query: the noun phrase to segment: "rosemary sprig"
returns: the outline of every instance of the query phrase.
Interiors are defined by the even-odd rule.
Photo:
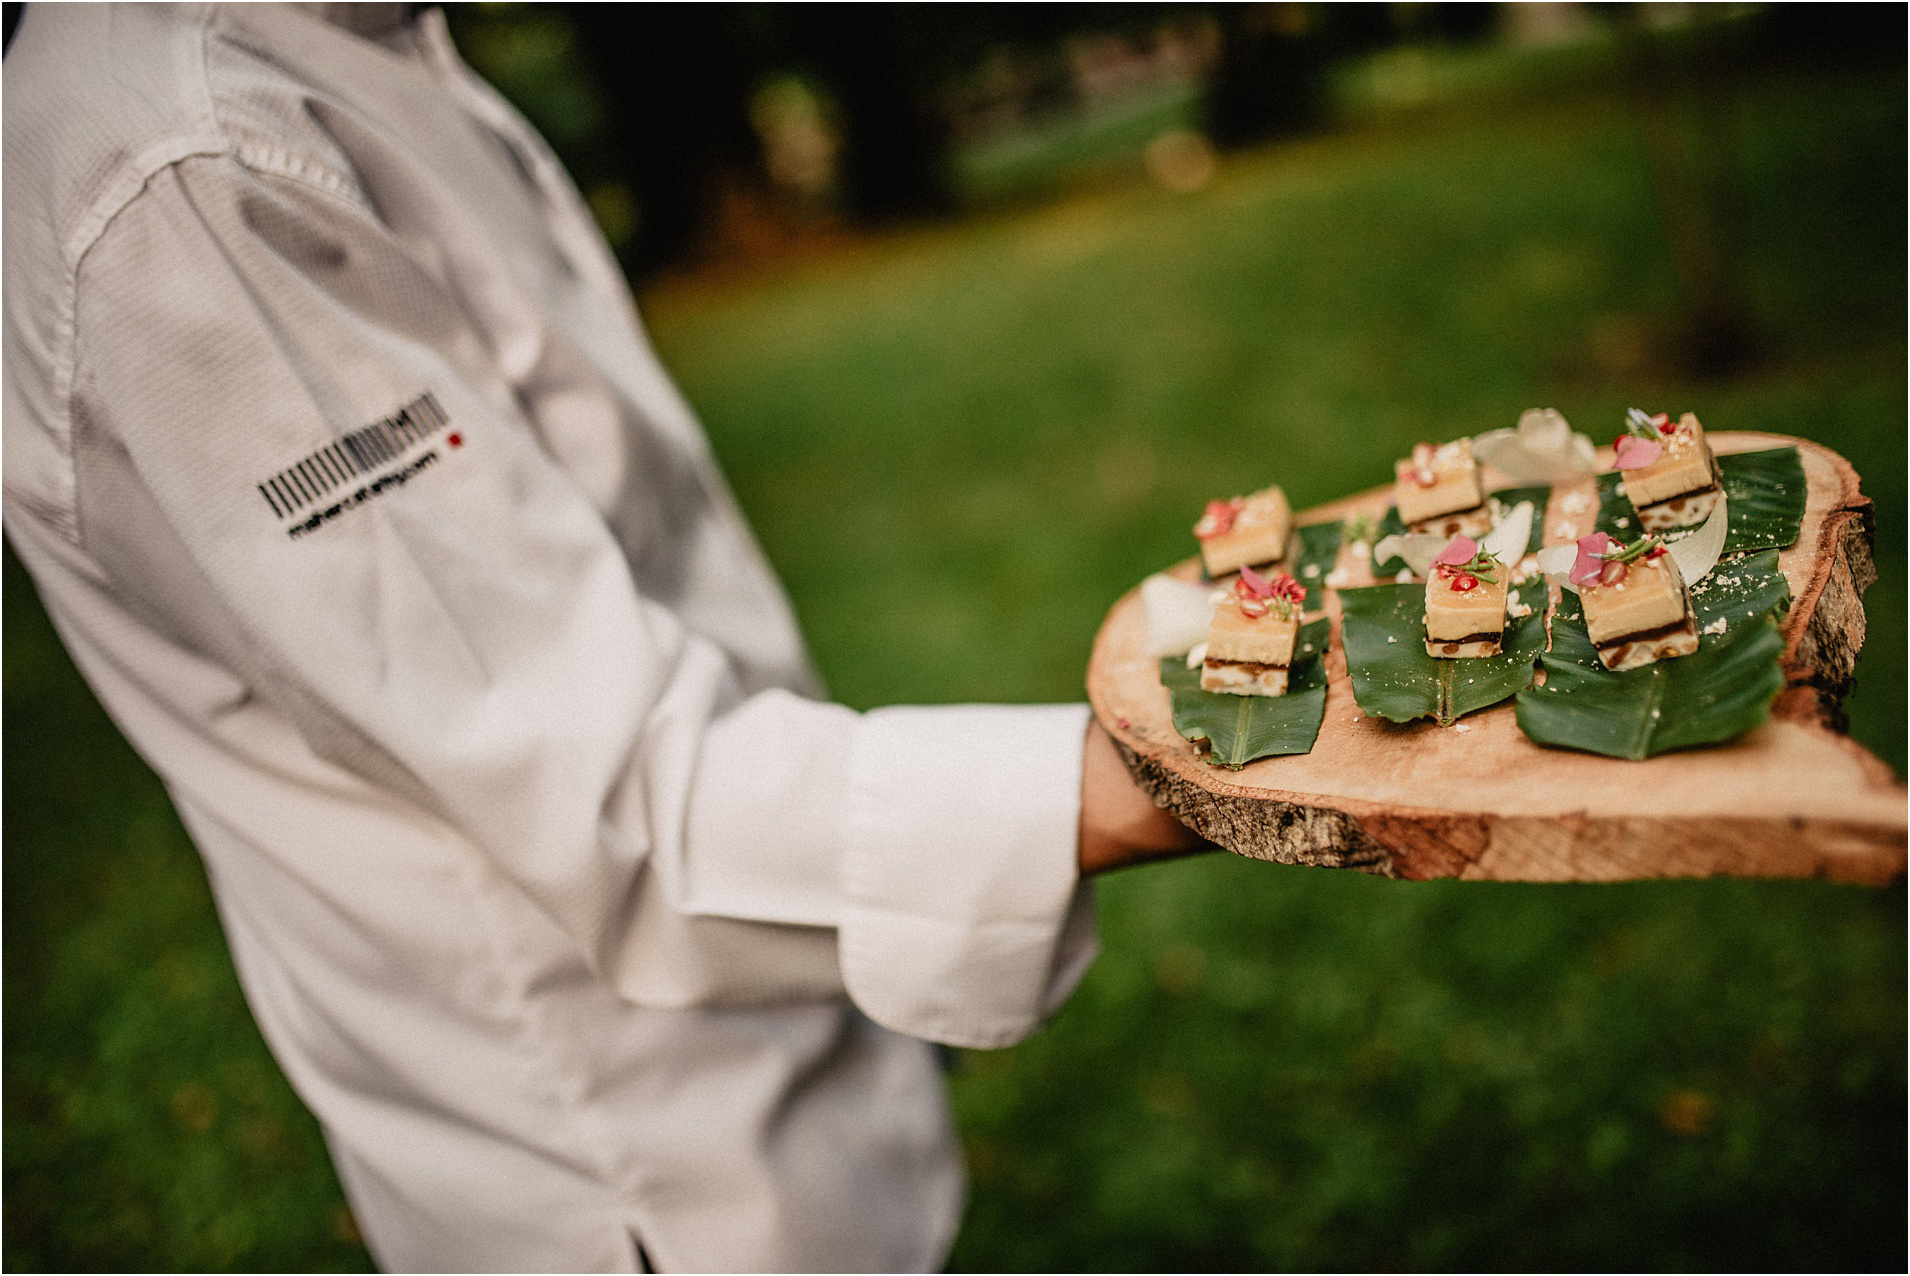
[[[1475,552],[1473,557],[1464,564],[1446,565],[1453,574],[1465,573],[1490,583],[1499,583],[1495,571],[1503,567],[1502,563],[1492,554],[1481,548]]]
[[[1629,408],[1626,414],[1625,423],[1627,431],[1632,436],[1657,442],[1663,442],[1663,437],[1650,415],[1637,408]]]
[[[1628,545],[1622,544],[1600,556],[1605,562],[1629,563],[1641,557],[1662,543],[1662,537],[1656,534],[1649,534]]]

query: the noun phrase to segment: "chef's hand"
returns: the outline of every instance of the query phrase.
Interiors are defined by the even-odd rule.
[[[1083,877],[1123,866],[1217,848],[1165,811],[1135,782],[1112,740],[1099,723],[1090,718],[1084,749],[1078,853],[1080,871]]]

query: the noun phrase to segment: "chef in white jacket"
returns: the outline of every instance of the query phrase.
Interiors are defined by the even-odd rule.
[[[892,708],[861,715],[823,701],[788,605],[724,487],[700,430],[647,343],[616,266],[548,148],[454,53],[439,13],[396,6],[28,6],[4,75],[4,517],[74,659],[120,727],[163,778],[205,861],[248,1000],[284,1071],[318,1117],[375,1258],[397,1269],[917,1269],[941,1262],[959,1217],[963,1177],[930,1040],[983,1048],[1017,1041],[1055,1010],[1090,962],[1096,940],[1083,872],[1188,840],[1137,791],[1081,706]]]

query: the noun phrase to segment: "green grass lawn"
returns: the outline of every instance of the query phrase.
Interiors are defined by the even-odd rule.
[[[1301,508],[1382,482],[1411,442],[1510,425],[1524,407],[1550,404],[1602,440],[1628,405],[1698,411],[1709,426],[1799,433],[1850,456],[1877,503],[1879,565],[1851,730],[1901,772],[1904,766],[1905,94],[1901,71],[1840,78],[1765,72],[1746,79],[1733,121],[1746,281],[1767,354],[1727,380],[1693,380],[1661,353],[1676,301],[1662,218],[1634,120],[1594,59],[1566,92],[1507,93],[1371,114],[1333,135],[1229,158],[1210,187],[1182,197],[1115,180],[1062,200],[880,239],[742,282],[691,278],[652,290],[645,312],[795,601],[834,694],[848,703],[1076,700],[1094,627],[1122,590],[1193,549],[1188,529],[1205,499],[1279,481]],[[1905,895],[1805,882],[1665,882],[1592,887],[1396,883],[1212,856],[1113,876],[1103,884],[1103,957],[1053,1025],[1016,1049],[963,1055],[954,1094],[974,1181],[957,1269],[1900,1268],[1905,1260]],[[156,786],[83,693],[9,557],[5,607],[6,1265],[12,1268],[313,1268],[362,1264],[313,1126],[271,1067],[237,995],[196,861]]]

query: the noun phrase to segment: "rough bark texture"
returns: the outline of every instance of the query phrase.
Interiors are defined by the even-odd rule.
[[[1874,560],[1874,516],[1870,501],[1863,497],[1861,507],[1839,509],[1826,520],[1825,537],[1835,547],[1826,564],[1822,588],[1812,604],[1787,657],[1787,691],[1773,712],[1802,720],[1817,719],[1828,729],[1843,732],[1849,724],[1841,703],[1851,686],[1855,665],[1868,631],[1861,595],[1877,578]]]
[[[1349,868],[1389,877],[1549,881],[1709,875],[1800,876],[1879,884],[1902,879],[1905,863],[1906,795],[1887,767],[1842,735],[1842,703],[1865,632],[1861,593],[1875,579],[1872,512],[1851,466],[1825,448],[1780,436],[1718,433],[1712,441],[1724,453],[1798,442],[1810,490],[1800,539],[1779,556],[1795,601],[1784,623],[1786,686],[1767,725],[1727,745],[1630,762],[1535,746],[1518,732],[1509,704],[1469,716],[1460,727],[1398,726],[1367,718],[1355,708],[1337,635],[1337,597],[1329,594],[1326,609],[1334,624],[1326,721],[1312,755],[1264,760],[1235,772],[1213,767],[1174,732],[1153,659],[1144,654],[1144,619],[1136,592],[1117,603],[1097,640],[1088,678],[1089,697],[1139,782],[1165,807],[1203,835],[1242,856],[1289,864]],[[1384,511],[1390,492],[1382,488],[1299,516],[1307,522]],[[1548,542],[1568,540],[1574,515],[1556,498],[1547,517]],[[1347,553],[1340,564],[1364,585],[1366,568]]]
[[[1332,808],[1226,794],[1188,783],[1181,775],[1117,739],[1117,745],[1136,779],[1158,804],[1202,836],[1240,855],[1274,862],[1315,867],[1350,868],[1383,876],[1396,876],[1392,853],[1366,833],[1358,819]]]

